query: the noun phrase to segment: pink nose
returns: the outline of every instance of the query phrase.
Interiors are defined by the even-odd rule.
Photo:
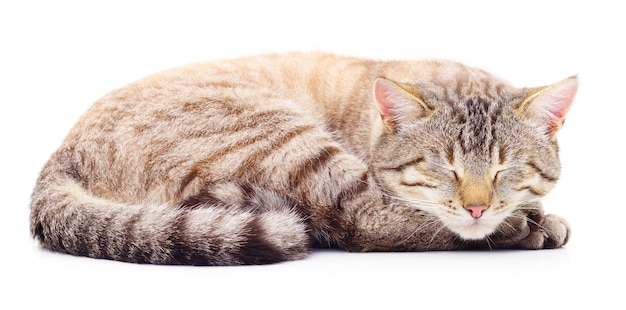
[[[466,205],[468,206],[463,206],[472,214],[470,215],[474,218],[480,218],[482,215],[483,211],[487,209],[489,207],[485,205]]]

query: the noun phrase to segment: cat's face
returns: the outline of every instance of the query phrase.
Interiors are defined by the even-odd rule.
[[[524,122],[513,111],[501,112],[509,115],[500,117],[508,121],[494,120],[493,124],[480,128],[475,128],[475,119],[463,123],[448,110],[441,109],[424,121],[413,124],[401,131],[383,138],[381,146],[386,151],[380,151],[377,163],[377,176],[383,187],[396,197],[436,216],[450,229],[466,239],[480,239],[493,232],[500,223],[517,209],[544,195],[551,189],[559,174],[559,164],[555,148],[549,139]]]
[[[497,97],[471,91],[471,96],[443,96],[420,90],[420,96],[404,102],[398,96],[414,94],[410,87],[392,83],[379,86],[378,102],[391,99],[380,111],[388,129],[383,131],[373,153],[374,170],[379,184],[397,201],[425,211],[433,215],[449,229],[465,239],[482,239],[495,231],[508,216],[520,216],[522,210],[551,190],[559,176],[560,168],[554,136],[558,125],[554,119],[543,125],[529,114],[526,105],[532,103],[526,99],[533,91],[509,89],[500,91]],[[400,113],[405,116],[390,118]],[[400,88],[400,93],[393,93]],[[401,106],[408,104],[413,107]]]

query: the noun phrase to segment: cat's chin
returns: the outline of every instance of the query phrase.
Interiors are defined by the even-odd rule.
[[[463,239],[468,240],[478,240],[483,239],[495,231],[496,226],[486,223],[478,221],[475,221],[470,224],[462,225],[454,225],[447,227],[451,230],[457,234]]]

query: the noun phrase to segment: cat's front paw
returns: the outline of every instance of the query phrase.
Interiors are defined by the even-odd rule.
[[[544,216],[540,223],[529,221],[529,225],[531,229],[530,234],[525,238],[519,241],[519,247],[526,249],[550,249],[562,247],[568,242],[571,231],[569,225],[566,220],[557,215],[549,214]]]

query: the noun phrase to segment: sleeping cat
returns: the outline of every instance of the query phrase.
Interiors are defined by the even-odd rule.
[[[84,114],[42,170],[31,198],[31,232],[44,248],[76,255],[139,263],[207,265],[263,264],[304,258],[312,247],[335,247],[351,251],[416,251],[488,248],[555,249],[567,243],[571,229],[561,217],[543,214],[540,198],[552,189],[560,174],[556,137],[577,90],[577,77],[571,77],[550,86],[519,89],[482,70],[447,61],[377,61],[317,53],[291,53],[196,64],[159,73],[107,94]]]

